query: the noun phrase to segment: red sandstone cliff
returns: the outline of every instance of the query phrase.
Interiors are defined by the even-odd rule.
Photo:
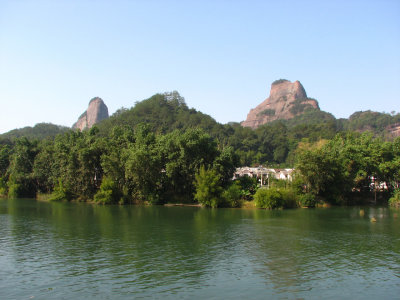
[[[397,124],[390,125],[386,127],[386,129],[392,137],[400,137],[400,123],[395,123]]]
[[[242,122],[241,125],[247,127],[255,128],[272,121],[280,119],[290,119],[302,113],[309,108],[319,109],[318,103],[316,100],[308,98],[306,93],[303,87],[299,81],[291,82],[287,80],[278,80],[272,83],[269,97],[255,108],[250,110],[245,121]]]
[[[92,126],[100,121],[109,117],[108,110],[107,106],[105,104],[101,98],[97,97],[94,97],[89,103],[88,109],[81,115],[76,123],[71,127],[76,128],[83,130],[87,128],[91,128]]]

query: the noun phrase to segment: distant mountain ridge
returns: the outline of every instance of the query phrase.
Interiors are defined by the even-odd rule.
[[[341,119],[342,122],[346,130],[362,132],[369,131],[373,132],[376,134],[382,133],[388,137],[396,137],[400,136],[400,113],[390,115],[386,113],[381,113],[368,110],[366,111],[359,111],[354,113],[347,119]]]
[[[12,130],[3,134],[0,134],[0,138],[5,139],[10,139],[24,137],[34,139],[44,139],[48,138],[52,139],[57,135],[65,132],[71,129],[65,126],[50,124],[52,123],[39,123],[32,127],[28,126],[23,128],[15,129]]]
[[[267,126],[282,123],[288,128],[301,127],[303,131],[307,131],[324,126],[335,132],[346,131],[355,131],[359,132],[370,131],[376,136],[391,138],[400,136],[400,113],[392,114],[369,111],[360,111],[353,114],[347,119],[336,119],[332,114],[320,110],[317,101],[308,97],[301,83],[297,81],[292,83],[286,80],[277,80],[271,86],[270,97],[250,112],[248,119],[240,124],[234,122],[223,125],[217,122],[210,116],[187,106],[183,97],[176,91],[168,93],[158,94],[139,102],[129,109],[123,108],[116,111],[112,116],[108,118],[108,109],[103,100],[98,97],[93,98],[89,103],[88,109],[83,113],[74,125],[75,129],[84,130],[96,125],[103,135],[109,134],[114,126],[128,126],[133,128],[142,123],[147,123],[152,130],[164,133],[178,129],[200,127],[213,136],[217,136],[224,141],[232,134],[232,128],[239,131],[238,127],[245,129],[255,128],[259,131],[269,130]],[[40,139],[53,138],[57,135],[73,129],[67,127],[44,123],[40,123],[32,127],[19,128],[0,135],[0,139],[12,139],[22,137],[33,139]],[[275,109],[275,114],[268,114],[268,109]],[[269,108],[263,107],[267,103]]]
[[[285,79],[279,79],[272,83],[269,97],[249,112],[245,121],[241,122],[242,127],[249,127],[255,129],[263,125],[276,122],[284,122],[286,126],[293,127],[299,125],[326,123],[330,122],[340,130],[345,130],[361,132],[369,131],[377,135],[389,138],[400,136],[400,114],[391,114],[369,111],[359,111],[354,113],[347,119],[336,119],[332,114],[320,110],[317,100],[308,97],[304,88],[299,81],[291,82]]]

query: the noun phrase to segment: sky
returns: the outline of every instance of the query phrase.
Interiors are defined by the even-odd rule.
[[[400,112],[400,0],[292,1],[212,0],[192,1],[147,0],[137,1],[52,0],[46,1],[0,0],[0,133],[42,122],[71,126],[86,109],[91,98],[98,96],[104,100],[111,114],[121,107],[129,108],[155,94],[176,90],[184,97],[188,106],[210,115],[220,123],[239,122],[245,119],[249,111],[268,97],[271,83],[278,79],[298,80],[303,84],[308,96],[317,99],[322,110],[332,113],[336,118],[346,118],[356,111],[370,110],[384,112]]]

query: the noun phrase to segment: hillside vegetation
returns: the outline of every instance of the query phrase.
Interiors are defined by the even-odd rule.
[[[0,134],[0,139],[13,139],[17,138],[24,137],[31,139],[44,139],[48,138],[52,139],[58,134],[63,133],[71,129],[70,128],[62,126],[49,123],[39,123],[32,127],[27,126],[19,129],[15,129],[3,134]]]
[[[121,109],[89,130],[80,131],[51,126],[35,126],[37,135],[30,135],[2,140],[0,144],[0,194],[16,197],[33,197],[38,193],[51,193],[51,200],[93,200],[98,203],[137,203],[198,202],[208,206],[240,206],[241,198],[249,199],[255,191],[254,182],[232,182],[231,178],[236,167],[245,165],[294,166],[301,172],[293,186],[293,191],[276,190],[276,193],[257,193],[257,203],[261,208],[293,207],[299,203],[303,206],[313,206],[316,200],[321,198],[336,204],[350,203],[345,199],[355,192],[370,192],[369,181],[371,177],[386,181],[390,192],[399,185],[400,138],[390,142],[376,137],[371,133],[349,132],[355,118],[346,123],[336,120],[332,115],[314,110],[288,121],[277,121],[261,126],[254,130],[236,123],[221,125],[209,116],[187,107],[184,99],[176,92],[153,95],[129,109]],[[398,115],[393,115],[384,124],[397,121]],[[55,135],[49,128],[64,132]],[[371,114],[361,114],[361,118],[367,118]],[[268,199],[273,199],[275,204],[271,204]]]

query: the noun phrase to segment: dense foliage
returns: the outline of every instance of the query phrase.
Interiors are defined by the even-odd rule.
[[[395,207],[400,207],[400,189],[396,189],[394,193],[393,192],[393,196],[389,199],[389,205]]]
[[[52,139],[43,139],[44,135],[51,138],[54,132],[46,131],[41,135],[0,139],[0,194],[16,197],[34,197],[36,193],[52,194],[51,200],[93,200],[101,204],[146,202],[151,203],[182,202],[187,203],[195,201],[211,207],[221,206],[238,207],[242,201],[255,198],[259,207],[269,208],[301,206],[313,207],[321,200],[339,204],[348,203],[355,193],[369,193],[381,182],[387,183],[385,190],[391,192],[398,186],[400,167],[400,137],[393,141],[376,138],[377,134],[348,133],[345,129],[364,125],[363,118],[371,118],[369,113],[351,117],[348,123],[335,119],[332,115],[316,110],[308,110],[303,114],[287,121],[277,121],[261,126],[255,130],[233,123],[223,125],[219,124],[209,116],[188,108],[183,97],[176,92],[157,94],[148,99],[138,103],[131,109],[121,109],[108,119],[89,130],[83,132],[63,129]],[[258,190],[255,179],[241,178],[235,182],[230,181],[236,166],[248,166],[261,164],[272,166],[295,166],[300,171],[290,187],[278,186],[269,192]],[[380,125],[373,128],[380,129],[395,122],[399,115],[385,115],[378,118]]]
[[[53,139],[57,135],[66,131],[71,130],[67,127],[61,126],[48,123],[39,123],[32,127],[26,127],[19,129],[15,129],[3,134],[0,134],[0,139],[13,139],[17,138],[24,137],[31,139]]]
[[[306,138],[313,142],[323,138],[333,138],[339,129],[333,116],[325,113],[313,112],[307,112],[307,117],[298,121],[278,121],[262,126],[256,130],[243,127],[238,123],[233,123],[221,125],[209,116],[188,107],[185,103],[185,99],[176,92],[171,93],[158,94],[138,103],[130,109],[120,109],[108,119],[103,121],[98,124],[100,136],[108,136],[114,126],[127,126],[133,128],[142,123],[146,123],[151,131],[160,134],[167,134],[177,129],[184,130],[191,128],[201,128],[215,140],[219,148],[231,146],[239,157],[241,165],[257,165],[262,164],[285,165],[293,165],[293,159],[290,155],[296,148],[299,142]]]
[[[144,202],[156,203],[177,202],[192,202],[195,189],[195,176],[203,167],[212,170],[218,177],[218,184],[221,188],[230,183],[230,179],[237,165],[237,159],[232,149],[228,147],[219,149],[213,138],[200,129],[176,130],[167,134],[157,134],[150,130],[149,126],[140,123],[135,129],[120,126],[114,127],[108,137],[101,136],[97,127],[84,132],[70,131],[56,137],[55,141],[31,141],[25,138],[18,139],[13,147],[6,145],[1,146],[0,157],[1,184],[0,188],[8,190],[8,195],[14,197],[34,197],[37,192],[52,193],[51,200],[67,199],[92,200],[102,204]]]
[[[272,84],[273,85],[282,83],[287,82],[289,82],[289,80],[285,79],[277,79],[279,80],[275,80]]]
[[[354,193],[370,192],[372,190],[392,191],[399,186],[400,176],[400,137],[392,142],[385,142],[379,139],[374,139],[371,134],[362,134],[361,136],[354,134],[338,135],[333,139],[328,141],[321,141],[316,144],[301,144],[297,151],[297,162],[296,167],[300,173],[308,192],[327,200],[332,203],[339,204],[345,203],[354,198]]]
[[[400,113],[395,114],[394,110],[391,114],[387,113],[383,113],[375,112],[369,110],[367,111],[362,111],[356,112],[349,117],[349,119],[341,119],[340,121],[344,129],[351,131],[355,131],[362,132],[367,131],[372,132],[375,136],[386,137],[390,137],[388,134],[387,128],[392,125],[400,125]]]

